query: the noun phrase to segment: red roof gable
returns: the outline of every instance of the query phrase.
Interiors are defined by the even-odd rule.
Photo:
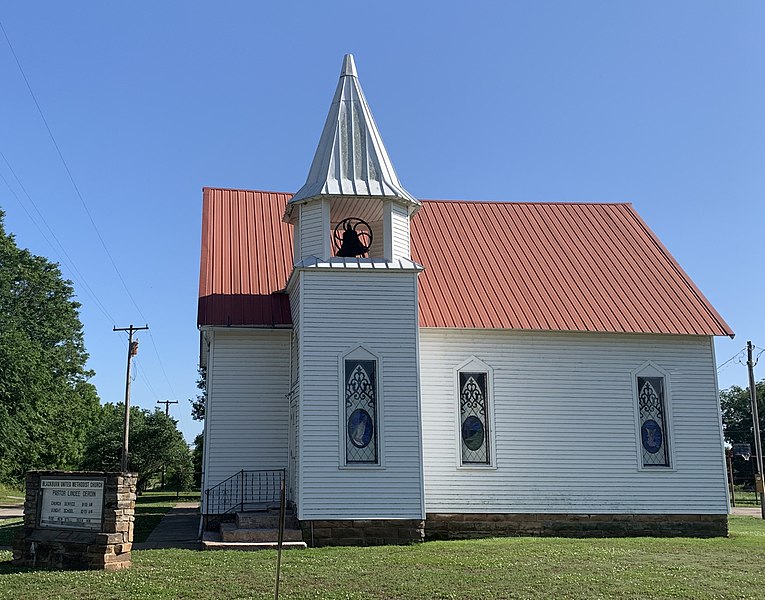
[[[732,331],[629,204],[525,203],[426,201],[412,222],[412,258],[426,268],[419,278],[420,327],[482,328],[713,335],[732,335]],[[205,188],[203,202],[202,250],[198,325],[290,326],[291,320],[288,297],[282,292],[292,268],[292,230],[280,219],[290,194]]]

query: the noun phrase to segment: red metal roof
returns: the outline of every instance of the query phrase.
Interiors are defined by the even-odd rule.
[[[292,228],[280,220],[290,194],[225,189],[203,188],[202,241],[198,313],[198,325],[232,325],[287,326],[292,324],[288,295],[277,292],[284,288],[292,267]]]
[[[420,327],[482,328],[713,335],[732,335],[732,331],[629,204],[527,203],[423,201],[423,207],[412,221],[412,258],[426,267],[419,279]],[[291,321],[287,296],[282,293],[292,265],[292,230],[280,218],[290,194],[204,188],[204,195],[199,325],[245,325],[260,326],[289,325]]]

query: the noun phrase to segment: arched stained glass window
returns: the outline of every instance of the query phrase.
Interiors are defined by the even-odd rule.
[[[346,464],[378,464],[378,434],[376,360],[367,360],[345,359],[344,364],[345,394],[345,430]]]
[[[490,463],[489,439],[489,422],[487,391],[487,372],[459,372],[460,410],[461,463],[465,465]]]
[[[668,435],[665,400],[664,377],[639,377],[637,379],[641,451],[643,467],[669,467]]]

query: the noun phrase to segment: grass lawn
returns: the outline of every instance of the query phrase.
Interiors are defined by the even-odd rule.
[[[0,483],[0,507],[5,506],[11,506],[21,504],[23,505],[25,494],[22,490],[10,487],[5,484]]]
[[[327,548],[285,552],[283,558],[282,599],[334,598],[341,599],[476,598],[583,599],[624,598],[762,599],[765,586],[765,523],[750,517],[731,517],[731,537],[727,539],[651,538],[598,539],[512,538],[454,542],[433,542],[407,547],[349,548]],[[32,571],[15,569],[7,562],[0,562],[0,598],[195,598],[273,598],[274,551],[244,553],[229,551],[149,550],[134,552],[132,569],[120,573]],[[0,561],[11,559],[9,553],[0,553]]]
[[[10,546],[17,531],[21,529],[21,524],[23,520],[21,517],[16,518],[0,519],[0,546]]]
[[[738,491],[738,489],[735,493],[736,506],[759,506],[759,495],[752,491]]]

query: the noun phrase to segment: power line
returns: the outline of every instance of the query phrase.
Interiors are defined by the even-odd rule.
[[[153,397],[157,400],[159,396],[154,389],[150,382],[149,378],[147,377],[142,364],[139,366],[136,360],[136,372],[137,376],[140,375],[140,379],[143,384],[147,387]]]
[[[761,348],[759,352],[754,359],[753,366],[755,366],[758,364],[759,358],[765,351],[765,348]],[[756,347],[757,346],[753,347],[756,348]]]
[[[167,383],[170,390],[173,396],[177,396],[176,395],[171,382],[166,372],[153,336],[150,329],[149,331],[149,338],[151,342],[159,364],[161,370]]]
[[[93,300],[96,305],[106,318],[114,324],[115,321],[104,304],[99,298],[82,273],[77,267],[75,262],[71,257],[48,223],[44,216],[30,195],[5,155],[1,150],[0,155],[22,191],[46,228],[58,246],[54,245],[36,221],[4,176],[0,175],[13,196],[15,197],[19,204],[46,241],[51,247],[61,261],[76,275],[84,290]]]
[[[127,295],[131,301],[144,322],[148,321],[137,303],[125,281],[101,234],[67,163],[55,138],[16,53],[1,20],[0,27],[19,70],[52,142],[65,169],[70,181],[95,232],[109,260],[125,290]],[[175,395],[172,385],[163,365],[155,340],[150,332],[150,338],[163,374],[173,395]]]
[[[69,179],[96,234],[127,294],[143,319],[146,320],[137,303],[133,297],[102,236],[82,195],[70,169],[64,157],[48,123],[15,51],[1,21],[0,22],[0,27],[28,90],[32,98],[49,136],[65,169]]]
[[[725,366],[741,355],[746,351],[746,348],[743,348],[740,350],[730,358],[718,366],[717,369],[718,372]]]

